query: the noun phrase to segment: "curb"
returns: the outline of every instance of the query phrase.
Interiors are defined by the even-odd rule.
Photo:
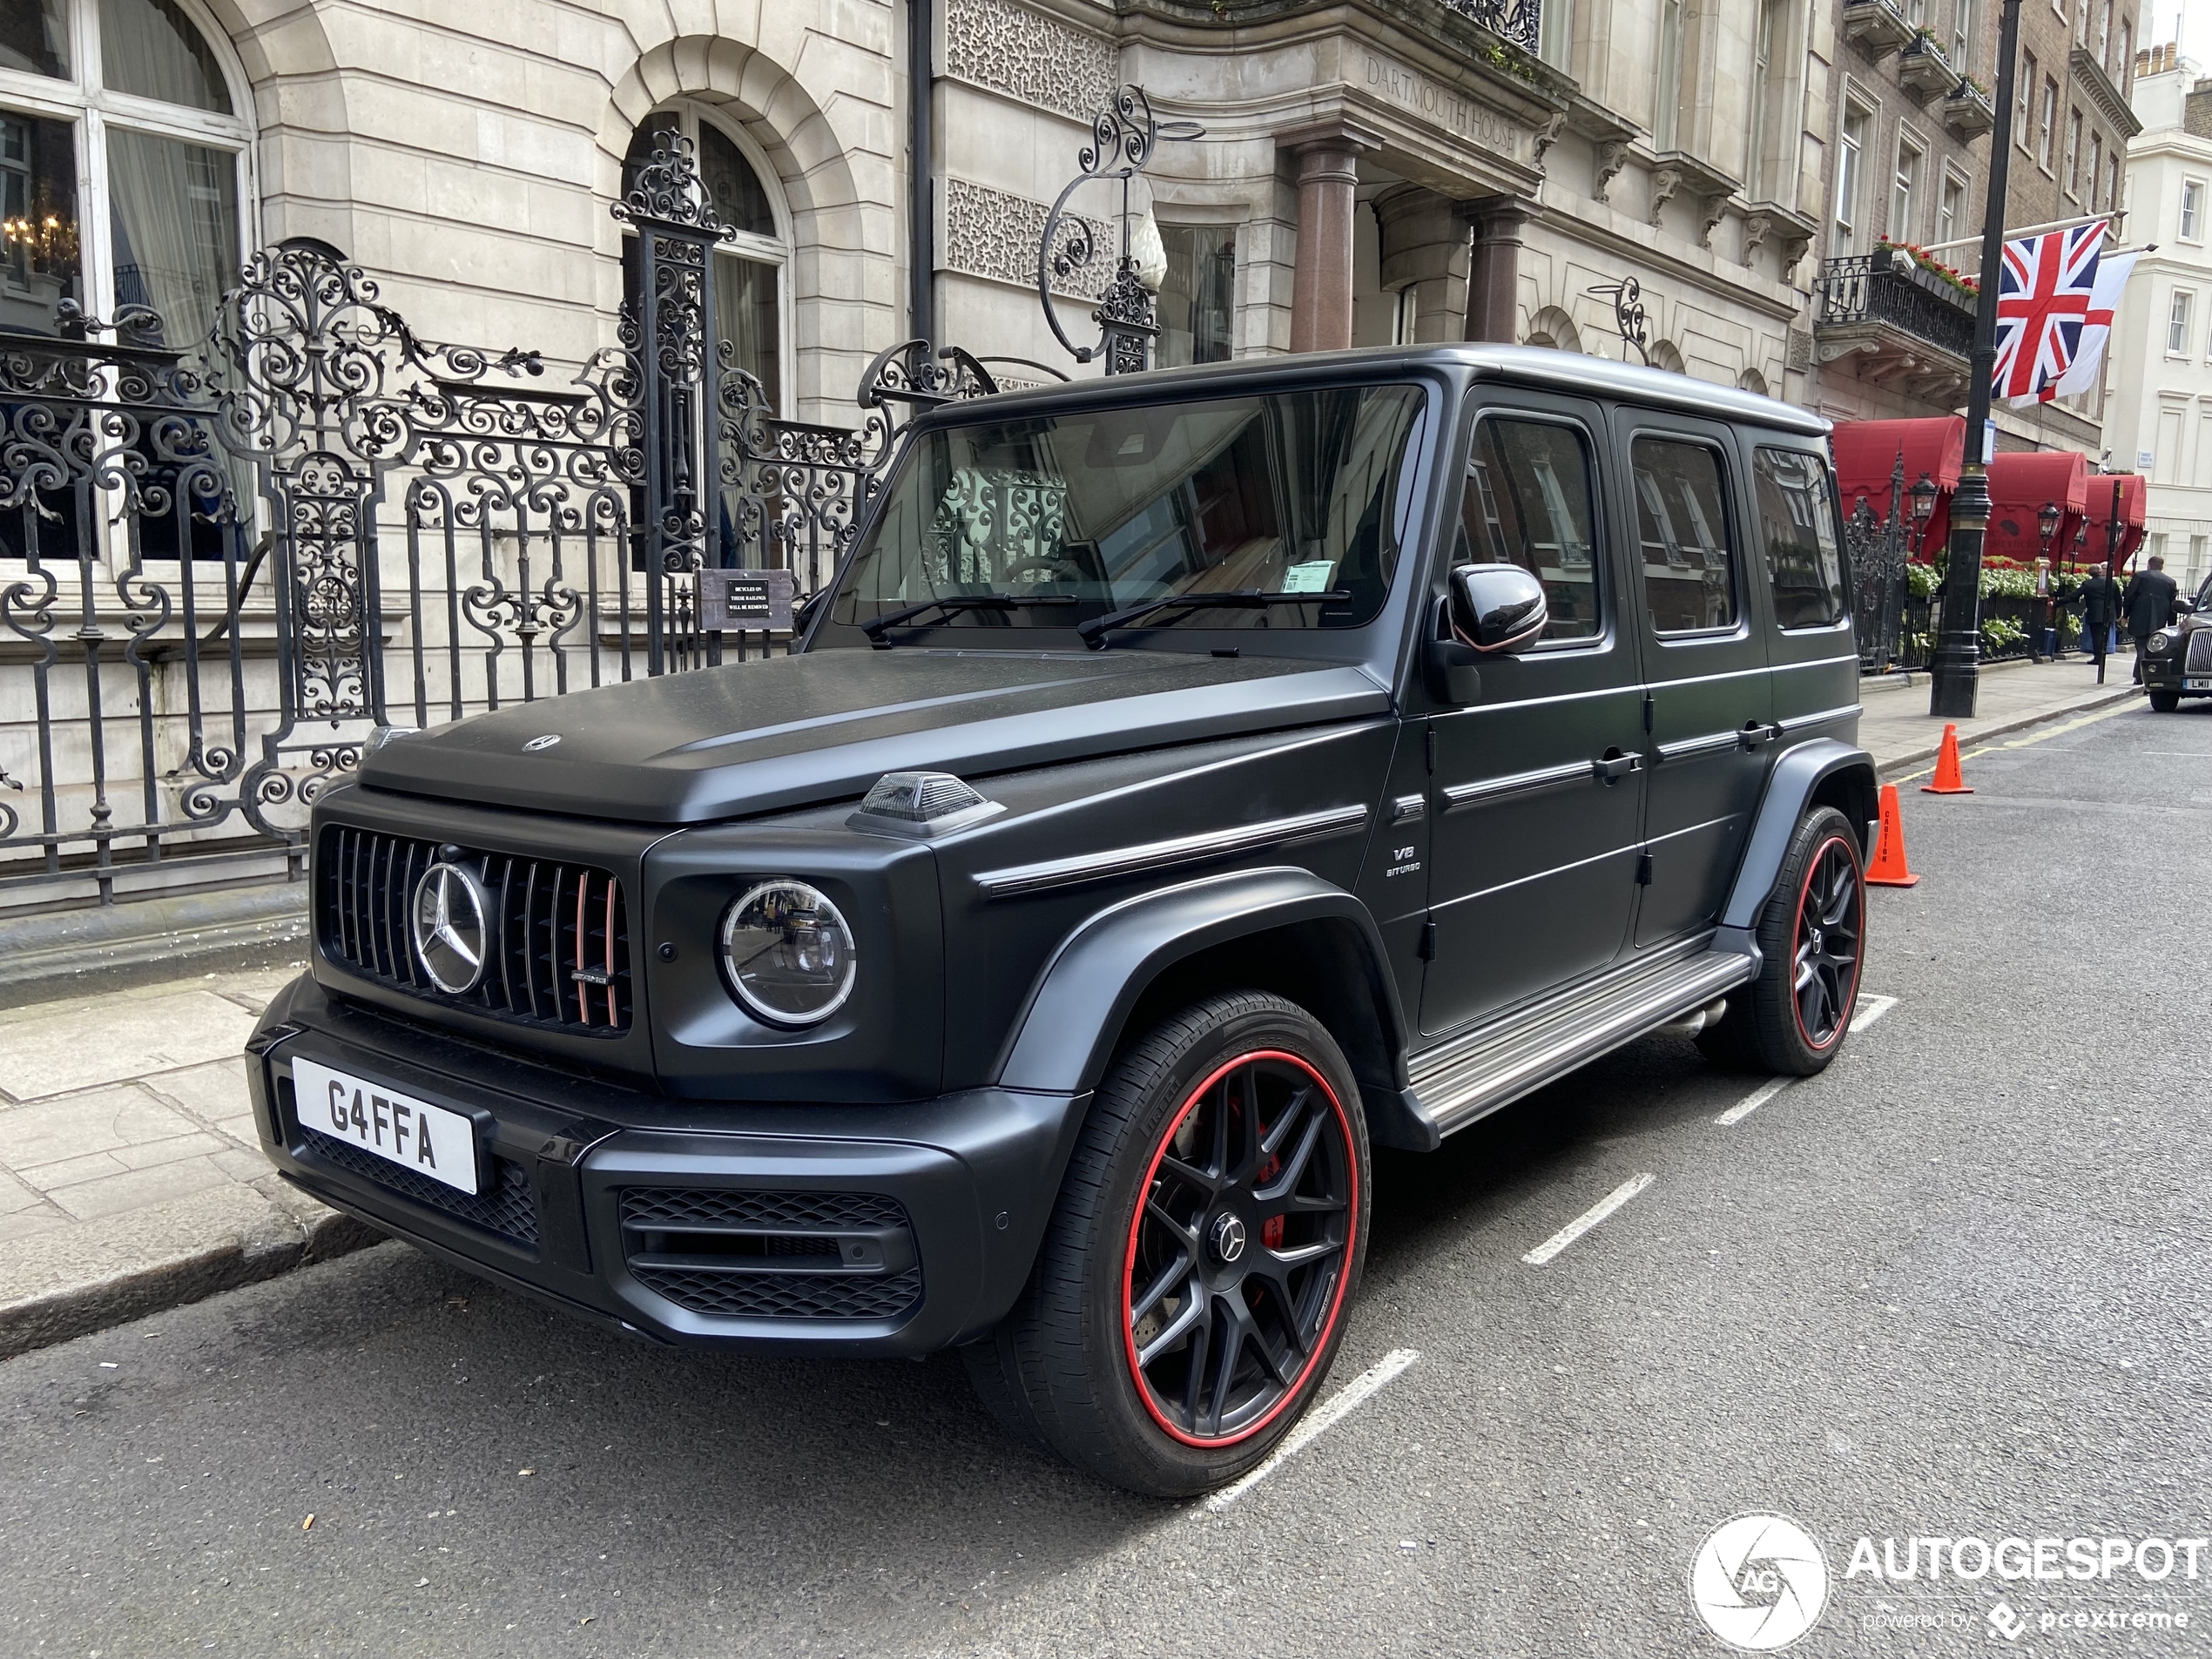
[[[1961,735],[1962,750],[2045,723],[2127,702],[2141,690],[2131,685],[2060,708],[2043,711],[1974,732],[1971,736]],[[1940,738],[1938,742],[1877,763],[1878,778],[1889,779],[1935,760],[1940,751]]]
[[[305,941],[307,933],[307,885],[287,881],[130,902],[111,907],[52,911],[0,919],[0,989],[148,962],[178,961],[260,944]]]
[[[385,1235],[285,1187],[267,1195],[259,1188],[231,1186],[120,1217],[118,1226],[91,1221],[14,1240],[0,1279],[0,1360],[87,1335],[382,1242]]]

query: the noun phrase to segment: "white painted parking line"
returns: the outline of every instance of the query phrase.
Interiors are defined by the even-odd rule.
[[[1894,996],[1868,995],[1859,997],[1858,1008],[1849,1025],[1850,1033],[1857,1033],[1863,1031],[1878,1021],[1897,1004],[1898,999]]]
[[[1244,1476],[1208,1497],[1204,1507],[1211,1513],[1221,1513],[1272,1474],[1275,1470],[1415,1362],[1420,1355],[1413,1349],[1397,1349],[1362,1373],[1301,1420],[1273,1453]]]
[[[1740,1122],[1761,1106],[1774,1098],[1797,1080],[1791,1078],[1779,1078],[1764,1084],[1744,1100],[1716,1116],[1714,1123],[1722,1126],[1730,1126]]]
[[[1636,1175],[1521,1258],[1529,1265],[1543,1265],[1649,1185],[1656,1177],[1650,1172]]]

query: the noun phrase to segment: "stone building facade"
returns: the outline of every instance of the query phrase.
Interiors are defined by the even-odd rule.
[[[2139,54],[2134,97],[2144,129],[2128,150],[2125,185],[2132,239],[2157,246],[2138,263],[2115,314],[2102,434],[2114,467],[2147,474],[2146,551],[2162,554],[2171,572],[2191,591],[2212,571],[2212,82],[2201,66],[2165,44]]]

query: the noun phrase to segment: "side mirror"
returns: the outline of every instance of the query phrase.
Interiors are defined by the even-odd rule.
[[[1541,638],[1548,624],[1548,606],[1542,586],[1534,576],[1520,566],[1507,563],[1466,563],[1453,567],[1449,577],[1449,617],[1452,631],[1460,641],[1483,655],[1509,655],[1524,651]]]

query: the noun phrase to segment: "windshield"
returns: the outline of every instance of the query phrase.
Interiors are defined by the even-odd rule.
[[[1412,443],[1426,401],[1413,386],[1369,386],[1150,404],[977,422],[922,433],[831,604],[832,623],[872,629],[887,644],[925,628],[1008,637],[1024,630],[1066,634],[1084,621],[1176,596],[1236,595],[1233,603],[1170,607],[1146,616],[1130,629],[1331,630],[1362,626],[1380,610],[1410,525]]]

